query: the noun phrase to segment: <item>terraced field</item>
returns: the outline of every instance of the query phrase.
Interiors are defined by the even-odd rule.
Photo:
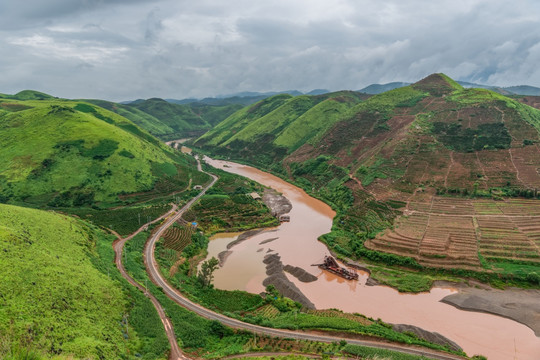
[[[196,228],[187,223],[183,223],[178,227],[174,226],[166,230],[163,236],[164,240],[163,244],[165,248],[173,250],[179,253],[191,242],[191,237],[195,229]]]
[[[366,246],[369,248],[416,258],[421,264],[434,267],[456,267],[473,269],[481,267],[479,255],[488,260],[514,260],[540,263],[540,200],[510,199],[502,201],[488,200],[476,200],[433,196],[429,199],[423,196],[414,198],[408,204],[404,214],[397,219],[393,229],[388,230],[374,239],[366,241]]]

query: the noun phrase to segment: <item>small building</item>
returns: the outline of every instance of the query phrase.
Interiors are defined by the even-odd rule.
[[[262,198],[257,192],[253,192],[247,195],[251,196],[254,200],[261,200]]]
[[[204,188],[200,185],[196,185],[192,188],[195,190],[201,190]]]
[[[180,149],[182,153],[191,155],[192,153],[192,149],[182,145]],[[178,144],[177,147],[175,148],[178,148]]]

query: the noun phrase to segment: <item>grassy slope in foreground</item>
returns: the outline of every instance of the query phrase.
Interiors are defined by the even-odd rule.
[[[58,214],[6,205],[0,205],[0,242],[2,250],[0,257],[0,335],[0,357],[8,356],[12,347],[32,348],[50,355],[72,355],[77,358],[118,358],[118,354],[124,353],[126,344],[121,329],[122,315],[126,312],[127,300],[119,284],[97,270],[93,265],[90,258],[95,255],[96,236],[90,228],[75,220]]]
[[[0,199],[5,202],[15,200],[37,205],[48,204],[54,206],[79,206],[97,201],[117,201],[119,194],[153,190],[158,178],[171,177],[184,178],[186,187],[190,173],[197,170],[180,155],[174,155],[170,149],[123,117],[99,107],[80,102],[55,99],[25,101],[13,100],[3,100],[0,105],[0,138],[4,139],[0,152]]]

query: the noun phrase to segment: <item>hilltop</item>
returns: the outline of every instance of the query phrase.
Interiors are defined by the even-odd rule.
[[[540,88],[527,85],[511,86],[505,87],[494,85],[486,85],[464,81],[457,81],[457,83],[465,88],[479,88],[491,90],[504,95],[540,96]],[[378,94],[398,88],[407,86],[412,84],[405,82],[390,82],[392,83],[380,84],[372,84],[357,91],[364,93],[371,94]]]
[[[409,256],[416,260],[387,259],[393,263],[417,261],[426,266],[474,269],[501,269],[498,261],[521,261],[528,264],[537,264],[540,259],[537,236],[512,217],[521,206],[531,217],[527,222],[540,225],[540,218],[536,217],[536,202],[513,202],[512,198],[534,198],[538,196],[540,159],[540,111],[488,89],[465,88],[444,74],[433,74],[415,83],[363,99],[352,93],[318,99],[314,97],[273,97],[238,111],[197,140],[195,144],[219,155],[241,159],[278,173],[332,204],[338,215],[334,222],[335,231],[324,239],[333,248],[345,255],[370,256],[380,260],[386,258],[379,251]],[[485,214],[500,214],[500,229],[478,219]],[[503,234],[511,229],[517,234],[508,237],[510,246],[497,242],[493,231]],[[444,220],[447,214],[464,215],[453,223]],[[505,199],[506,205],[494,203],[495,199]],[[445,202],[443,196],[450,196],[457,199]],[[476,202],[476,198],[484,198],[484,202]],[[535,265],[531,268],[540,275]]]
[[[32,90],[23,90],[14,95],[2,94],[0,94],[0,98],[18,100],[40,100],[53,99],[54,97],[50,95],[38,91]]]
[[[17,100],[13,97],[0,98],[0,138],[4,139],[0,152],[0,198],[2,202],[22,203],[33,206],[73,207],[86,206],[98,203],[106,207],[120,201],[120,197],[128,194],[152,191],[157,192],[171,192],[171,185],[177,190],[187,188],[191,177],[198,175],[192,160],[174,152],[155,138],[124,117],[100,107],[83,101],[75,101],[45,97],[39,100]],[[207,178],[201,174],[201,180]],[[24,97],[36,98],[32,95]]]

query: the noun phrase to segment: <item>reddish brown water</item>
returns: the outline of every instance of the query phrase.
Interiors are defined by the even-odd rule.
[[[435,287],[428,293],[409,295],[402,294],[391,288],[383,286],[366,286],[367,273],[360,273],[359,281],[348,281],[310,265],[321,262],[328,249],[316,239],[321,235],[330,231],[335,214],[329,206],[309,196],[302,190],[272,175],[250,167],[234,163],[207,159],[208,163],[224,170],[244,176],[277,190],[290,200],[293,206],[290,213],[291,221],[257,235],[231,248],[223,267],[215,272],[215,286],[222,289],[237,289],[258,293],[264,290],[262,283],[265,277],[264,255],[270,250],[279,253],[283,263],[298,266],[317,276],[320,280],[310,283],[303,283],[287,273],[288,278],[319,308],[337,308],[347,312],[356,312],[391,323],[401,323],[414,325],[429,331],[437,332],[458,343],[468,355],[482,354],[493,360],[517,359],[522,360],[540,360],[540,341],[528,327],[508,319],[483,313],[462,311],[439,301],[456,290]],[[239,234],[218,234],[209,244],[209,256],[215,256],[226,249],[226,245],[235,239]],[[264,244],[260,244],[263,240],[279,238]]]

